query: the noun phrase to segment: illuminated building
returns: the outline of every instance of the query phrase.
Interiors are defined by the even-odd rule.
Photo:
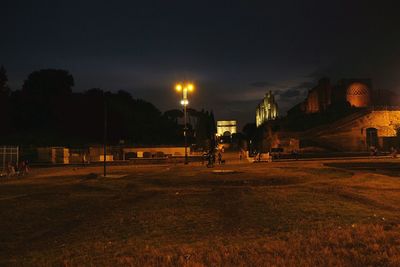
[[[333,104],[342,104],[348,102],[350,106],[358,108],[366,108],[372,106],[372,97],[373,93],[370,79],[342,79],[334,86],[331,85],[329,79],[324,78],[319,81],[317,85],[308,91],[308,94],[305,100],[288,111],[288,114],[295,114],[299,112],[308,114],[324,112]],[[374,99],[375,103],[379,99]]]
[[[307,98],[304,103],[304,107],[303,108],[305,113],[314,113],[318,112],[325,111],[331,103],[331,91],[332,91],[329,79],[325,78],[319,81],[317,86],[316,86],[309,91],[308,94]]]
[[[275,100],[274,96],[270,90],[265,96],[261,103],[257,106],[256,111],[256,126],[258,127],[267,121],[276,119],[278,116],[278,106]]]
[[[368,107],[370,104],[370,90],[368,86],[364,83],[359,82],[355,82],[350,84],[347,88],[346,93],[346,99],[350,104],[351,106],[358,107]]]
[[[217,134],[219,137],[226,136],[230,136],[233,134],[237,133],[237,124],[236,120],[226,120],[222,121],[217,121]]]
[[[288,116],[280,120],[276,131],[265,132],[265,137],[271,147],[278,143],[277,147],[292,149],[288,144],[288,140],[295,139],[299,141],[299,148],[308,151],[330,151],[353,152],[370,151],[373,147],[387,152],[400,147],[400,114],[399,97],[390,91],[384,90],[372,90],[372,81],[368,79],[341,79],[335,86],[330,86],[327,79],[323,79],[313,88],[309,91],[306,99],[288,111]],[[276,138],[280,142],[275,142]]]

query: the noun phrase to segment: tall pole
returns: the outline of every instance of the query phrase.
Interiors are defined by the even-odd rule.
[[[107,107],[106,98],[104,94],[104,137],[103,154],[103,176],[106,177],[106,157],[107,153],[106,149],[107,141]]]
[[[6,146],[3,146],[3,172],[6,168]]]
[[[19,166],[19,146],[17,146],[16,151],[16,166]]]
[[[184,141],[185,155],[184,164],[188,164],[188,147],[187,134],[188,130],[187,123],[187,106],[189,102],[188,101],[188,93],[193,91],[195,86],[191,83],[186,83],[185,81],[182,85],[182,83],[178,83],[175,88],[177,92],[182,93],[182,96],[181,105],[183,105],[184,119]]]
[[[184,107],[184,134],[185,156],[185,162],[183,163],[188,164],[188,160],[187,145],[187,106],[185,102]]]

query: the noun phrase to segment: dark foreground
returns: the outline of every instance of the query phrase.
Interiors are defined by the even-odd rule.
[[[58,168],[34,170],[29,178],[1,180],[0,184],[0,266],[117,266],[291,266],[365,266],[369,265],[400,266],[400,181],[396,168],[391,169],[379,164],[385,163],[395,167],[400,161],[382,160],[376,163],[372,159],[343,164],[338,162],[300,162],[225,165],[222,169],[234,170],[235,173],[216,174],[202,166],[183,166],[169,165],[147,166],[113,166],[111,172],[114,178],[100,178],[88,173],[101,173],[101,168]]]

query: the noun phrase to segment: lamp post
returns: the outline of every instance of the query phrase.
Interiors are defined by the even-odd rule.
[[[187,142],[187,106],[189,103],[188,98],[188,94],[189,92],[193,92],[195,86],[191,83],[185,82],[181,83],[176,84],[175,88],[178,93],[182,93],[182,97],[181,104],[183,106],[184,118],[184,137],[185,155],[185,159],[184,164],[188,164]]]
[[[106,177],[106,158],[107,154],[106,150],[107,144],[107,102],[105,92],[103,92],[104,108],[104,132],[103,139],[104,137],[103,144],[103,176]]]

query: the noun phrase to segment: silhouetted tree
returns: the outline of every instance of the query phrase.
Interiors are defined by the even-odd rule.
[[[217,132],[216,124],[214,115],[213,111],[211,111],[209,121],[209,128],[208,133],[211,141],[211,145],[213,148],[216,144],[215,135]]]
[[[213,113],[208,113],[210,112],[202,110],[199,112],[197,112],[197,122],[195,127],[196,137],[196,142],[197,146],[204,149],[204,150],[208,150],[212,147],[215,146],[215,127],[216,129]]]
[[[64,134],[65,124],[64,120],[74,106],[71,100],[72,87],[74,83],[73,77],[65,70],[46,69],[32,72],[24,82],[21,92],[17,92],[13,95],[14,115],[13,119],[15,128],[18,132],[29,131],[30,137],[39,142],[55,142]]]
[[[250,152],[252,152],[256,149],[258,149],[258,145],[260,141],[259,134],[260,130],[257,127],[255,123],[247,123],[243,128],[242,132],[244,133],[246,140],[247,138],[248,145]]]
[[[8,86],[8,79],[7,75],[6,70],[3,65],[2,67],[1,65],[0,70],[0,97],[8,97],[10,90]]]
[[[6,70],[2,65],[0,68],[0,128],[1,128],[0,132],[0,136],[3,136],[7,131],[8,133],[11,129],[11,120],[10,115],[11,117],[10,102],[9,96],[10,94],[10,90],[8,86],[8,79],[7,75]]]
[[[72,88],[74,85],[74,81],[73,76],[69,72],[65,70],[55,69],[45,69],[41,70],[32,72],[24,82],[22,89],[23,92],[30,95],[34,95],[38,97],[61,96],[67,95],[72,93]]]
[[[247,123],[243,128],[242,132],[243,132],[248,140],[250,140],[255,137],[257,128],[255,123]]]
[[[152,104],[143,100],[133,98],[131,94],[125,91],[111,92],[96,88],[83,92],[71,93],[75,81],[68,71],[62,70],[47,69],[33,72],[26,79],[21,90],[13,91],[8,100],[10,120],[3,119],[3,128],[8,130],[1,133],[3,142],[16,144],[43,145],[78,146],[102,143],[103,139],[104,112],[105,102],[107,103],[108,141],[109,145],[118,144],[123,140],[129,145],[183,144],[183,125],[178,125],[178,118],[184,117],[182,111],[178,110],[167,111],[163,114]],[[196,122],[199,114],[196,110],[188,109],[192,121]],[[193,127],[189,126],[190,142],[193,142]],[[7,77],[3,75],[2,81],[8,81]],[[0,109],[4,109],[8,105],[1,105]],[[204,111],[201,115],[207,120]],[[8,128],[4,127],[4,122],[8,124]],[[2,86],[7,82],[1,82]]]
[[[164,116],[166,116],[166,118],[171,120],[178,124],[178,120],[179,118],[183,118],[184,115],[182,110],[177,109],[173,109],[164,112]]]

